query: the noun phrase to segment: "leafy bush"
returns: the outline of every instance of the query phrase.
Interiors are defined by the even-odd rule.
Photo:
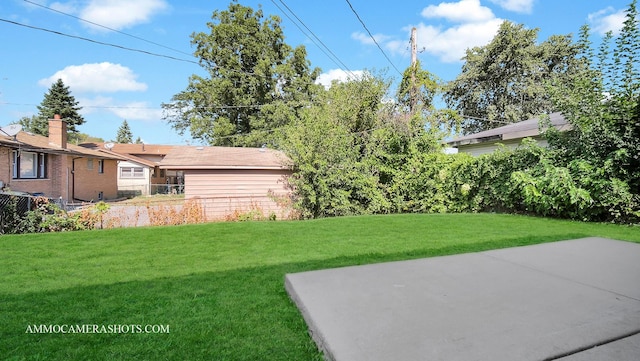
[[[71,214],[61,209],[56,205],[44,197],[35,197],[34,201],[36,205],[35,209],[28,212],[18,225],[16,233],[35,233],[50,232],[71,231],[93,229],[98,219],[93,211],[93,208]]]

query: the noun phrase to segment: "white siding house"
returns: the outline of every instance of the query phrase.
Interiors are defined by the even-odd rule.
[[[118,189],[121,194],[129,193],[134,194],[146,195],[150,194],[150,183],[152,168],[147,165],[128,160],[126,161],[121,161],[118,165],[118,175],[117,179]]]

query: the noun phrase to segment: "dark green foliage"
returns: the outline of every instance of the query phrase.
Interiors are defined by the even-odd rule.
[[[33,233],[56,232],[87,230],[94,228],[101,212],[100,206],[104,207],[105,203],[98,203],[94,208],[81,212],[70,214],[60,208],[55,204],[42,197],[32,197],[30,203],[33,209],[29,210],[23,214],[16,211],[16,204],[15,200],[5,205],[3,212],[4,219],[2,225],[2,233],[18,234],[23,233]]]
[[[310,104],[321,87],[313,83],[319,74],[319,69],[311,70],[303,45],[293,49],[284,42],[284,34],[278,17],[272,16],[265,18],[261,9],[255,10],[233,1],[227,10],[213,12],[212,21],[208,23],[209,33],[192,33],[192,44],[196,47],[195,54],[208,76],[191,75],[187,89],[173,96],[171,103],[163,104],[169,124],[181,134],[189,132],[193,138],[202,140],[211,145],[260,146],[265,143],[273,144],[273,131],[299,117],[299,111]]]
[[[445,98],[449,107],[455,109],[466,118],[461,128],[465,134],[491,129],[504,124],[526,120],[542,113],[553,112],[553,106],[547,94],[544,83],[563,75],[570,67],[576,53],[575,47],[568,36],[553,36],[541,44],[536,44],[538,29],[527,29],[522,25],[518,25],[505,21],[500,27],[498,33],[488,45],[467,50],[461,74],[448,85]]]
[[[128,144],[132,143],[133,136],[127,121],[125,119],[118,129],[116,137],[116,141],[117,143]]]
[[[637,19],[636,0],[629,5],[623,27],[617,38],[608,32],[599,48],[595,66],[591,60],[594,52],[588,39],[589,30],[587,26],[583,27],[580,44],[581,60],[568,77],[550,85],[549,90],[554,102],[573,126],[572,131],[562,134],[550,130],[547,135],[554,153],[554,161],[557,166],[569,169],[571,174],[592,190],[593,203],[589,208],[598,214],[607,213],[614,218],[624,218],[639,211],[640,197],[640,66],[637,61],[640,57],[640,38]],[[612,53],[610,48],[611,40],[615,40],[615,46]],[[585,169],[592,170],[585,174]]]
[[[402,168],[409,158],[416,154],[431,152],[441,147],[438,140],[440,135],[437,131],[428,129],[425,119],[420,114],[410,118],[396,113],[393,105],[385,102],[389,83],[366,72],[361,78],[342,83],[334,83],[320,103],[301,112],[301,117],[288,126],[280,142],[281,147],[291,159],[295,167],[295,174],[289,181],[294,194],[294,202],[304,217],[316,217],[395,212],[401,209],[396,198],[403,197],[396,183]]]
[[[20,120],[20,124],[28,131],[38,135],[48,136],[48,120],[53,118],[57,113],[67,123],[68,139],[74,142],[78,137],[79,130],[76,128],[86,122],[79,112],[82,108],[78,106],[79,103],[71,93],[69,87],[65,85],[61,79],[58,79],[44,96],[43,102],[37,107],[39,114],[30,118],[24,117]]]

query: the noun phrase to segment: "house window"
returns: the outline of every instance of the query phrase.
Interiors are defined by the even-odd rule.
[[[123,178],[144,178],[144,169],[141,167],[123,167],[121,168],[120,169],[120,177]]]
[[[98,173],[102,174],[103,172],[104,174],[104,160],[98,160]]]
[[[87,159],[87,169],[89,170],[93,170],[93,159]]]
[[[31,179],[46,178],[46,156],[44,153],[40,153],[21,151],[13,151],[12,176],[15,179]]]

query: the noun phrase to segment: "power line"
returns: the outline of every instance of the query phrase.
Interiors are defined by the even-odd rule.
[[[324,44],[320,39],[293,11],[283,0],[278,0],[298,21],[301,24],[310,32],[313,37],[309,37],[309,35],[286,13],[274,0],[271,0],[274,5],[288,18],[293,22],[304,35],[310,38],[319,49],[328,57],[340,68],[344,71],[348,73],[355,79],[355,74],[341,61],[333,51]],[[313,38],[318,39],[317,40],[322,46],[318,45],[318,44]],[[328,51],[331,55],[326,52]],[[323,50],[326,49],[327,51]]]
[[[96,23],[64,12],[29,0],[23,0],[23,1],[33,5],[73,18],[87,23],[92,25],[112,31],[133,38],[164,48],[170,50],[180,53],[184,55],[193,56],[193,54],[187,53],[180,50],[169,47],[146,39],[130,34]]]
[[[188,109],[197,109],[201,110],[208,109],[239,109],[260,108],[267,107],[274,104],[255,104],[251,105],[216,105],[202,106],[192,107]],[[102,109],[135,109],[158,110],[163,110],[168,109],[163,107],[157,107],[149,106],[151,107],[137,106],[109,106],[87,105],[85,106],[81,105],[81,108]],[[0,105],[28,106],[38,106],[39,104],[24,103],[4,102],[0,102]],[[305,102],[299,102],[301,103],[289,104],[287,105],[291,106],[299,106],[309,104]],[[171,107],[172,104],[168,103],[169,109],[176,109],[179,107]]]
[[[64,33],[57,31],[39,27],[28,25],[5,19],[0,18],[0,21],[24,27],[51,33],[58,35],[76,39],[82,40],[101,45],[108,46],[130,51],[137,52],[145,54],[169,59],[184,62],[192,63],[197,65],[201,65],[197,62],[192,60],[183,59],[167,55],[159,54],[139,49],[131,48],[115,44],[107,43],[87,38],[69,34]]]
[[[401,76],[403,75],[393,63],[384,51],[367,27],[364,22],[356,11],[353,6],[349,0],[346,0],[346,1],[353,12],[375,44],[382,53],[386,59],[392,66]]]

